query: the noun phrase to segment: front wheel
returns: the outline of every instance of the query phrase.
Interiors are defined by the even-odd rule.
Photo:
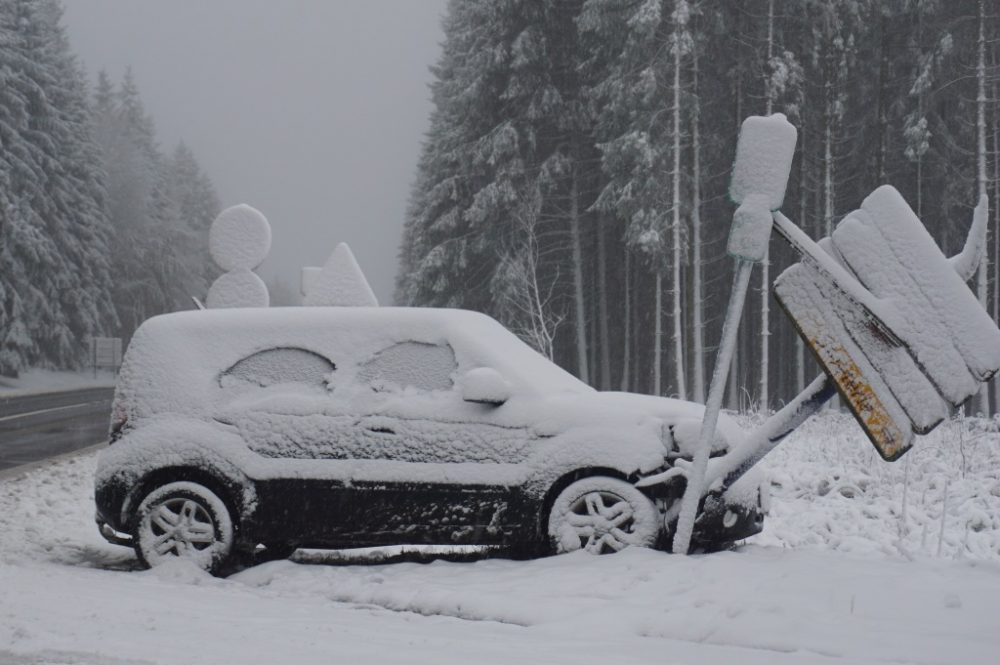
[[[557,554],[583,549],[592,554],[614,553],[630,546],[652,547],[659,537],[661,520],[654,502],[631,484],[616,478],[596,476],[582,479],[571,484],[560,493],[553,503],[548,522],[549,537]]]
[[[213,574],[219,571],[233,552],[234,528],[230,513],[224,502],[208,488],[192,482],[172,482],[155,489],[141,501],[136,514],[134,536],[135,549],[141,562],[148,567],[154,567],[170,560],[179,559],[190,561],[200,568]]]

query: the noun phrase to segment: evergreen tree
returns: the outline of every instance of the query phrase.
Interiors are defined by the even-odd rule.
[[[400,255],[397,298],[408,304],[459,305],[496,314],[560,363],[596,385],[678,394],[703,394],[705,356],[712,356],[733,270],[723,251],[733,209],[726,196],[739,125],[747,115],[783,111],[799,129],[799,145],[783,209],[818,240],[876,186],[890,183],[903,192],[946,253],[958,251],[979,192],[999,192],[1000,102],[991,91],[1000,87],[996,51],[998,20],[981,0],[899,0],[879,4],[860,0],[748,0],[621,0],[453,2],[445,17],[445,41],[432,86],[434,107],[411,197]],[[797,257],[777,241],[772,246],[760,293],[747,304],[729,390],[732,407],[755,402],[767,409],[791,398],[815,368],[791,327],[772,315],[768,283]],[[534,293],[552,294],[542,317],[517,304]],[[979,280],[980,296],[997,311],[997,285]],[[664,324],[671,323],[671,353],[664,354]]]
[[[131,69],[127,71],[117,91],[105,73],[99,74],[93,107],[95,132],[100,142],[106,172],[108,216],[115,230],[113,248],[115,280],[114,301],[122,322],[121,333],[127,338],[145,318],[154,314],[191,307],[191,296],[204,297],[216,271],[208,253],[208,229],[220,207],[213,185],[202,171],[190,149],[181,143],[169,158],[163,156],[157,145],[153,121],[146,111]]]
[[[51,0],[19,0],[0,5],[0,48],[5,79],[2,107],[6,181],[2,233],[7,285],[4,289],[3,371],[16,372],[24,363],[71,367],[81,361],[86,349],[85,339],[115,326],[115,317],[110,298],[110,275],[107,259],[108,224],[103,212],[103,196],[96,151],[92,142],[84,80],[60,24],[61,7]]]

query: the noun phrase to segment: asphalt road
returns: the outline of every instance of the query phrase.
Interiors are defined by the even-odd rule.
[[[106,440],[108,429],[113,388],[90,388],[78,390],[0,398],[0,471],[88,447]]]

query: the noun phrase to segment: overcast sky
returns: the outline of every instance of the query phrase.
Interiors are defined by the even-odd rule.
[[[166,151],[183,138],[215,182],[224,206],[246,202],[260,209],[271,221],[274,239],[270,256],[259,272],[267,281],[275,274],[297,291],[301,266],[322,264],[338,241],[348,241],[382,303],[389,303],[404,210],[430,108],[428,67],[437,59],[445,0],[64,0],[66,25],[73,46],[93,76],[103,67],[117,81],[130,64]]]

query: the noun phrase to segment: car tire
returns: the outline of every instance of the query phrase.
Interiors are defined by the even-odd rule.
[[[226,565],[233,551],[235,531],[232,517],[225,503],[212,491],[197,483],[183,481],[169,483],[152,490],[139,505],[134,519],[133,540],[138,559],[148,568],[178,559],[189,561],[209,573],[216,574]]]
[[[552,505],[548,520],[548,535],[555,553],[565,553],[582,549],[593,554],[612,553],[628,547],[652,547],[658,540],[661,530],[661,521],[658,509],[652,500],[631,484],[616,478],[595,476],[575,481],[559,493]]]

